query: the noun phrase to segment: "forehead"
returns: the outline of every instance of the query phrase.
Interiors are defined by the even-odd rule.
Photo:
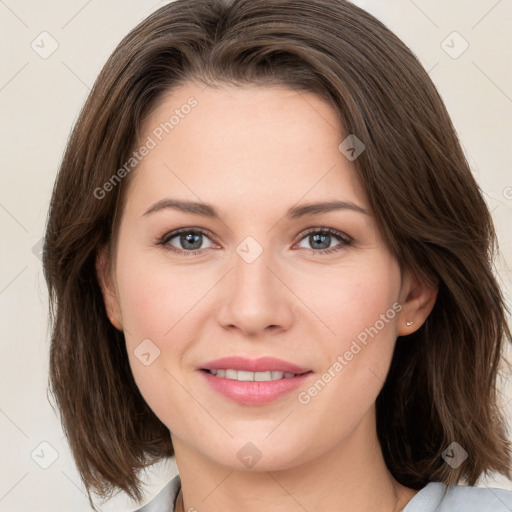
[[[145,121],[138,144],[152,147],[141,160],[133,177],[135,191],[146,201],[154,200],[168,192],[182,197],[218,200],[218,197],[229,195],[248,205],[258,197],[288,203],[296,202],[307,193],[307,199],[350,199],[365,203],[364,196],[355,174],[354,164],[345,158],[337,148],[347,135],[334,108],[318,95],[280,86],[244,86],[218,85],[214,87],[189,82],[174,89],[164,96]]]

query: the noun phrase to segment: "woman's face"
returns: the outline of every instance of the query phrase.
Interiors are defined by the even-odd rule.
[[[415,311],[406,307],[411,280],[401,281],[400,267],[384,245],[355,172],[353,156],[346,146],[338,147],[346,138],[334,110],[316,95],[278,87],[212,88],[189,83],[171,92],[146,121],[139,149],[140,162],[127,191],[126,205],[122,214],[112,283],[117,298],[106,298],[109,314],[123,329],[133,375],[147,403],[172,433],[173,442],[228,467],[249,468],[248,456],[256,457],[258,470],[285,468],[307,461],[344,443],[363,420],[368,421],[387,374],[397,335],[413,331],[404,324]],[[205,368],[240,370],[223,377],[205,372]],[[243,359],[217,363],[217,359],[235,356]],[[273,370],[302,375],[289,378]]]

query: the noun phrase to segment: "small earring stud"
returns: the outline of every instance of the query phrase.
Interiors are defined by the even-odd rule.
[[[406,321],[406,325],[409,326],[413,325],[414,322],[412,321]]]

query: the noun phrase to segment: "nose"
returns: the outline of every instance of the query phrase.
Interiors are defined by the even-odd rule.
[[[289,329],[294,320],[293,304],[296,299],[278,266],[268,250],[264,250],[257,259],[249,263],[237,254],[234,257],[234,267],[224,281],[224,293],[222,293],[222,304],[218,312],[218,321],[221,326],[227,329],[238,330],[246,337],[257,337],[264,334]]]

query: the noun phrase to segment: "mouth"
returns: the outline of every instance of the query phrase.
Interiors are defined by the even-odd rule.
[[[252,372],[244,370],[228,369],[204,369],[198,373],[204,376],[205,381],[210,389],[233,402],[246,406],[263,406],[271,403],[279,399],[284,399],[289,396],[301,386],[305,386],[314,372],[309,371],[299,374],[274,370],[272,371]]]
[[[284,399],[300,387],[306,385],[312,377],[313,371],[290,362],[272,357],[262,357],[255,359],[239,356],[232,356],[215,360],[202,365],[197,369],[204,379],[209,388],[215,392],[236,403],[247,406],[262,406],[273,402],[279,399]]]
[[[250,371],[233,369],[202,369],[202,371],[206,372],[218,378],[222,378],[244,382],[265,382],[294,378],[307,373],[311,373],[311,371],[296,373],[280,371],[270,371],[272,370],[254,372]]]

